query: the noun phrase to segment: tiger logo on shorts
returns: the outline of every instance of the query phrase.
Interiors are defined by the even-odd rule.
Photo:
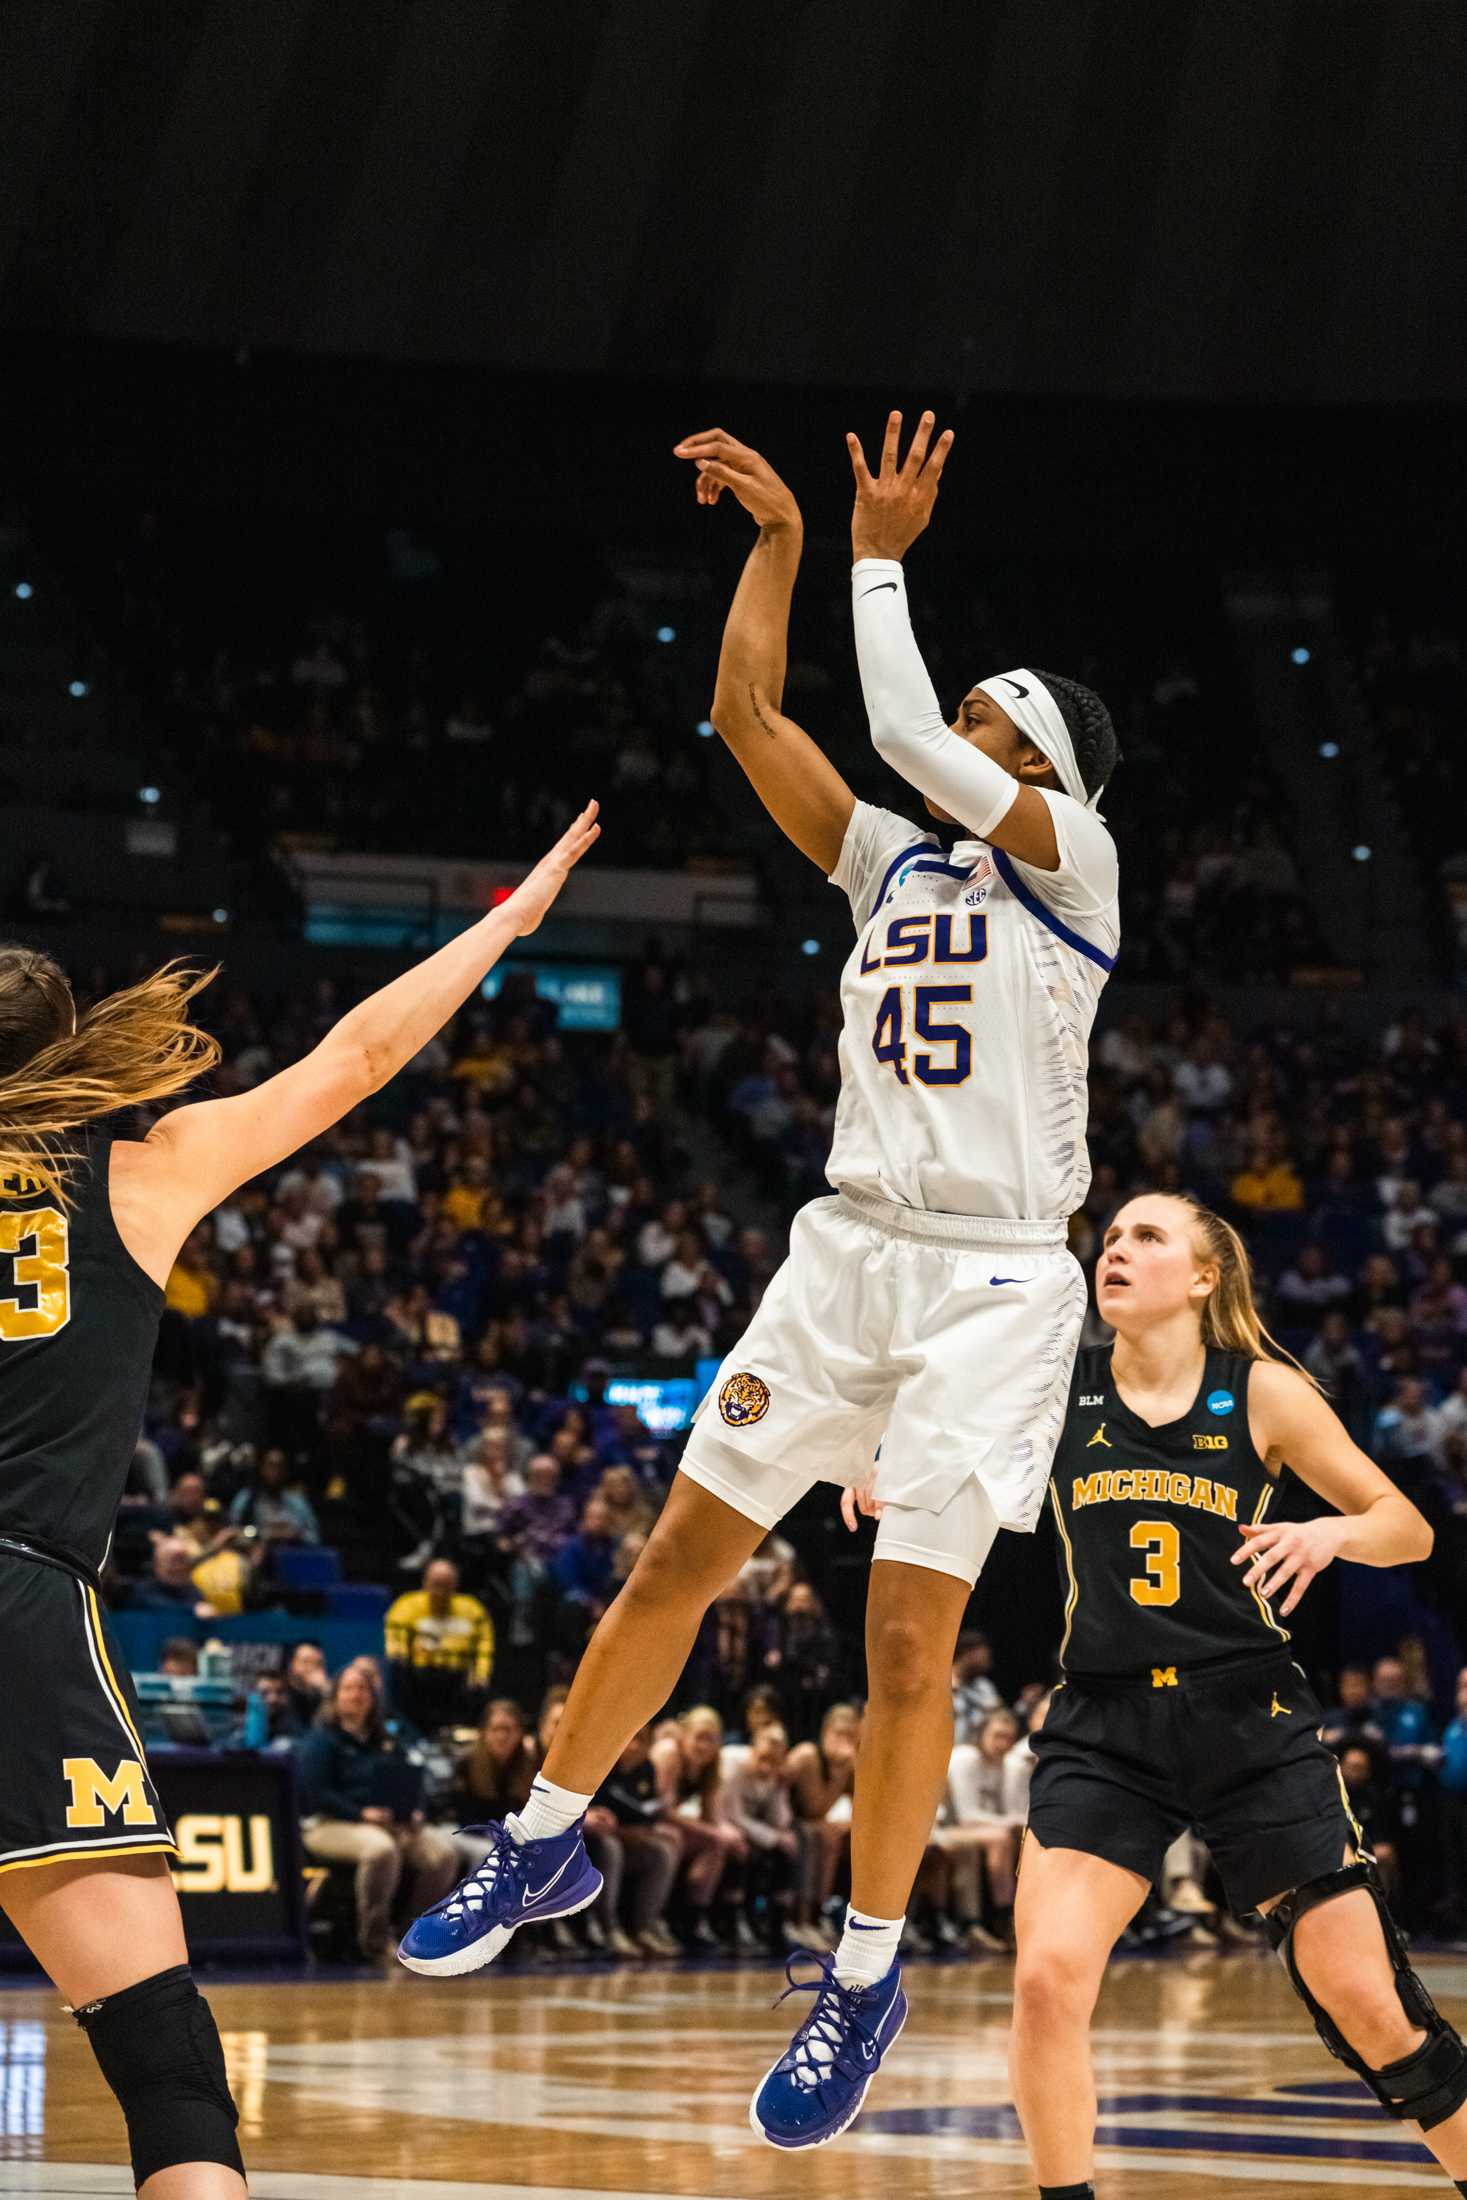
[[[732,1427],[750,1426],[762,1419],[770,1406],[770,1391],[768,1385],[756,1375],[741,1371],[728,1378],[719,1392],[719,1410],[724,1421]]]

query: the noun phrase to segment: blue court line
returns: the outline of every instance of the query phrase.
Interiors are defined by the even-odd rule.
[[[1408,2141],[1346,2137],[1336,2139],[1307,2134],[1278,2134],[1103,2123],[1097,2129],[1094,2142],[1099,2146],[1288,2159],[1418,2164],[1430,2165],[1434,2159],[1423,2145]],[[983,2139],[1010,2139],[1022,2136],[1018,2120],[1011,2108],[954,2107],[863,2111],[862,2128],[895,2136],[960,2136]]]

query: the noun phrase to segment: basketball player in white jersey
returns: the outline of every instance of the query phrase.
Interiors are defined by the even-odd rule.
[[[699,1411],[669,1501],[634,1572],[591,1640],[528,1808],[500,1830],[487,1865],[412,1928],[400,1953],[415,1970],[462,1972],[490,1961],[518,1924],[593,1900],[599,1884],[579,1842],[583,1812],[629,1736],[668,1700],[705,1612],[767,1532],[815,1482],[863,1483],[880,1444],[875,1494],[883,1503],[866,1616],[869,1700],[854,1803],[851,1906],[839,1948],[811,1984],[816,2005],[754,2096],[750,2120],[771,2144],[795,2149],[835,2138],[852,2120],[907,2011],[896,1954],[906,1905],[946,1779],[952,1736],[950,1663],[965,1603],[999,1527],[1034,1527],[1063,1418],[1086,1295],[1065,1227],[1088,1188],[1086,1048],[1097,999],[1118,947],[1116,852],[1094,802],[1117,757],[1111,720],[1091,691],[1024,668],[980,682],[946,724],[909,625],[900,559],[929,520],[950,443],[924,414],[904,466],[894,413],[875,479],[855,443],[854,610],[858,658],[875,747],[957,839],[857,801],[830,761],[781,710],[789,610],[803,536],[796,500],[760,456],[716,430],[680,443],[706,505],[729,489],[760,525],[726,624],[712,719],[779,825],[849,898],[857,939],[843,975],[842,1090],[827,1175],[835,1191],[796,1216],[788,1257]]]

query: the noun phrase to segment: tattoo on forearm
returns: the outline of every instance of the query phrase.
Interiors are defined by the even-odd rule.
[[[757,720],[771,738],[777,737],[777,730],[769,721],[761,707],[755,686],[751,683],[748,690],[752,710]]]

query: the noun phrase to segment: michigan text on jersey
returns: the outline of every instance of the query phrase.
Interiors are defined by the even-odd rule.
[[[1163,1470],[1112,1469],[1073,1479],[1071,1510],[1098,1503],[1117,1502],[1161,1503],[1202,1510],[1229,1520],[1237,1520],[1237,1489],[1205,1477]]]

